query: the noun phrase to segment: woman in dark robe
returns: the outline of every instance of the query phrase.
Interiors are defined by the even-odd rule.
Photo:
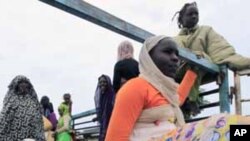
[[[3,109],[1,110],[0,117],[0,141],[22,141],[25,139],[33,139],[37,141],[45,141],[44,131],[43,126],[42,112],[40,106],[36,93],[29,79],[24,76],[19,75],[14,78],[8,87],[9,89],[4,99],[3,105]]]
[[[139,71],[138,62],[133,58],[134,51],[132,43],[128,41],[124,41],[120,43],[118,47],[118,60],[114,67],[113,86],[115,92],[117,93],[124,83],[133,78],[138,76],[139,75]]]
[[[95,94],[95,103],[97,114],[97,119],[100,124],[100,130],[99,141],[103,141],[105,140],[106,132],[109,122],[110,118],[112,113],[114,100],[115,96],[115,93],[112,86],[109,76],[105,75],[101,75],[98,79],[98,83]]]
[[[51,122],[53,127],[52,130],[54,131],[56,128],[57,123],[57,119],[53,108],[53,104],[50,102],[49,97],[45,96],[44,95],[41,99],[41,103],[40,101],[42,108],[43,116],[44,116]]]

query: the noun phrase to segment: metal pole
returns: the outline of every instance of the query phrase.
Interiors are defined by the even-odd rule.
[[[224,65],[220,67],[221,69],[221,73],[223,73],[223,75],[219,89],[219,93],[220,105],[220,112],[222,113],[226,113],[224,112],[230,113],[230,109],[229,94],[229,89],[228,74],[228,69],[226,65]]]
[[[39,0],[57,8],[74,15],[78,17],[91,22],[95,24],[103,27],[114,32],[122,35],[142,43],[144,42],[144,40],[152,36],[154,36],[154,34],[147,31],[143,29],[125,21],[115,16],[96,7],[82,0]],[[197,56],[185,48],[179,47],[178,50],[179,50],[179,54],[182,59],[188,60],[188,62],[193,64],[194,65],[198,65],[202,68],[211,73],[215,74],[219,73],[219,68],[218,66],[203,58],[197,60]]]

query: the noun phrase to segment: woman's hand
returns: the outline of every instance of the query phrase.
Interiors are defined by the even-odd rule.
[[[98,117],[96,117],[92,119],[92,122],[96,122],[98,119]]]
[[[58,134],[56,130],[55,132],[52,133],[52,137],[54,137]]]

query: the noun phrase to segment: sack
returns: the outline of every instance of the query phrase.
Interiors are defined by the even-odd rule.
[[[43,116],[44,130],[47,131],[48,131],[52,129],[52,124],[47,118]]]
[[[153,140],[156,139],[161,138],[164,134],[172,132],[176,130],[176,127],[174,123],[167,121],[161,121],[159,125],[155,125],[154,123],[136,123],[132,132],[129,139],[131,141],[160,141],[158,140]]]
[[[52,135],[53,132],[52,131],[48,131],[46,132],[45,133],[45,137],[46,141],[55,141],[54,137]]]

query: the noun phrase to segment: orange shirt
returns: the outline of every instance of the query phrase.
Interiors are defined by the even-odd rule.
[[[128,141],[134,126],[142,111],[142,110],[166,104],[170,104],[161,94],[158,90],[154,88],[151,84],[141,77],[137,77],[129,81],[120,89],[118,93],[115,101],[115,105],[113,111],[110,121],[105,141]],[[192,70],[188,70],[183,80],[179,86],[177,91],[179,95],[180,102],[183,103],[187,97],[192,86],[197,76]]]

